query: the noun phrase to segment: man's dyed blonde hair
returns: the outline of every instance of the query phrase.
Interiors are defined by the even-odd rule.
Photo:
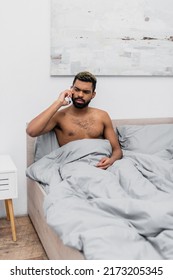
[[[82,72],[78,73],[74,78],[73,83],[74,86],[75,81],[78,80],[85,82],[90,82],[92,83],[93,91],[94,92],[96,88],[97,79],[96,78],[94,75],[87,71]]]

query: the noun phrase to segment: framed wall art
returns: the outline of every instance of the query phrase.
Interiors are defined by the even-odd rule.
[[[109,0],[51,0],[51,76],[62,75],[73,75],[80,71],[88,70],[96,75],[111,76],[173,76],[173,0]]]

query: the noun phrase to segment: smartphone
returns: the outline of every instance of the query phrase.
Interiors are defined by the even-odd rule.
[[[69,97],[65,97],[65,99],[68,103],[69,105],[71,102],[71,98]]]

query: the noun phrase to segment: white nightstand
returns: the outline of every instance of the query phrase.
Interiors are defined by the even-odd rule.
[[[16,233],[14,215],[13,208],[13,204],[12,200],[13,198],[17,198],[17,170],[10,156],[6,155],[0,155],[0,200],[5,200],[5,203],[7,218],[11,223],[12,235],[13,241],[16,241]]]

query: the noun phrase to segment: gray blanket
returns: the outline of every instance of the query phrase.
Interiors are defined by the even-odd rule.
[[[143,154],[125,151],[122,159],[115,162],[111,167],[106,170],[99,169],[95,166],[101,158],[105,156],[110,156],[112,151],[109,141],[101,139],[85,139],[71,142],[59,148],[36,162],[27,169],[27,176],[49,186],[49,192],[45,199],[44,205],[45,215],[48,223],[58,234],[65,244],[83,251],[86,259],[173,259],[173,150],[171,148],[154,155]]]

